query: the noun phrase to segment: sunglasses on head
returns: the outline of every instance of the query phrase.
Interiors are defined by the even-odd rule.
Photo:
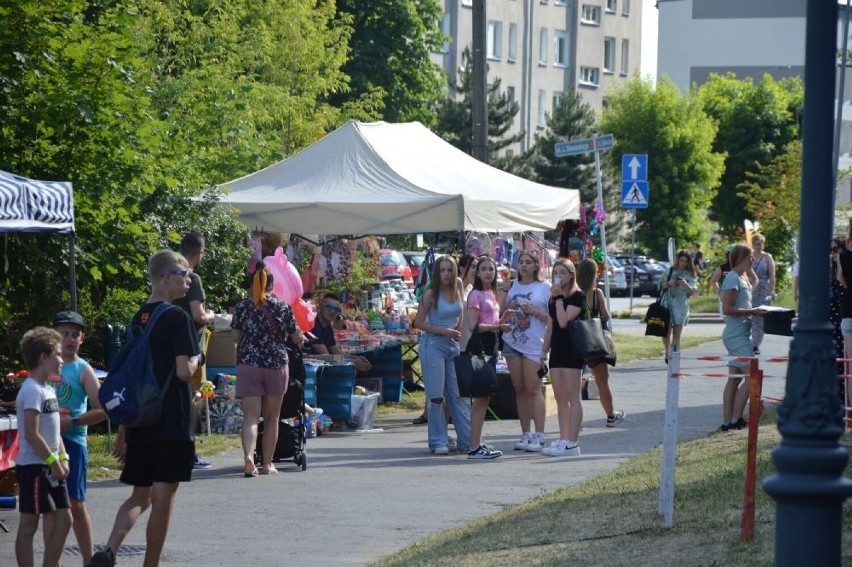
[[[324,304],[324,308],[329,311],[335,313],[339,313],[341,312],[341,308],[337,306],[326,304]]]
[[[187,277],[190,273],[191,275],[192,271],[188,269],[173,269],[166,271],[165,274],[179,275],[182,277]]]

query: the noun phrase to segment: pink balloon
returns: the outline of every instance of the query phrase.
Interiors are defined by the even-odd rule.
[[[281,247],[277,247],[275,251],[274,255],[265,257],[264,262],[267,269],[273,277],[273,283],[272,294],[283,301],[292,306],[296,300],[300,299],[303,293],[303,288],[302,281],[297,269],[289,262]]]

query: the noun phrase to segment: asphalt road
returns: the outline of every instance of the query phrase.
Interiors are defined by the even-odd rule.
[[[582,456],[557,458],[512,450],[520,429],[516,420],[486,422],[484,431],[487,441],[504,451],[504,456],[492,461],[468,461],[463,455],[433,456],[427,451],[425,426],[411,426],[411,415],[376,422],[377,433],[339,432],[308,441],[308,468],[304,473],[291,464],[282,464],[282,475],[243,479],[240,451],[211,457],[215,467],[195,474],[192,482],[180,486],[161,565],[198,567],[245,565],[363,565],[439,531],[457,526],[541,494],[609,471],[626,459],[659,446],[662,440],[666,371],[662,360],[643,360],[617,367],[611,375],[616,405],[626,411],[626,420],[616,428],[608,428],[598,401],[584,401],[584,428],[580,438]],[[679,440],[707,435],[720,425],[722,380],[696,376],[683,379],[680,387]],[[105,542],[118,506],[131,490],[115,480],[90,484],[88,500],[97,543]],[[698,360],[699,355],[725,354],[720,341],[712,341],[682,354],[683,373],[724,372],[724,363]],[[119,567],[141,566],[147,515],[126,538],[127,546],[119,556]],[[765,396],[783,396],[785,364],[766,364]],[[18,516],[10,512],[2,513],[13,533],[0,535],[0,557],[11,557]],[[786,356],[790,338],[768,335],[763,348],[764,356]],[[722,332],[721,324],[690,325],[687,333]],[[546,438],[553,440],[558,430],[555,414],[546,420]],[[617,321],[616,326],[636,332],[644,329],[638,321]],[[75,566],[80,559],[68,556],[62,564]],[[40,558],[40,534],[36,539],[38,563]]]

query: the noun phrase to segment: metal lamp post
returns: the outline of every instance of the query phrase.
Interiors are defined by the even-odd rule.
[[[784,438],[772,454],[778,472],[764,481],[763,488],[777,503],[775,565],[842,565],[842,510],[844,500],[852,494],[852,480],[842,477],[849,456],[837,442],[843,431],[843,411],[838,395],[836,356],[832,335],[826,289],[829,276],[828,244],[832,236],[834,209],[834,184],[832,164],[832,118],[836,59],[837,0],[809,0],[807,7],[801,215],[800,314],[790,349],[784,402],[779,409],[779,430]]]

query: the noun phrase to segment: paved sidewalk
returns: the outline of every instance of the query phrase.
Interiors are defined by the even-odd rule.
[[[180,486],[162,564],[200,567],[224,565],[361,565],[402,548],[430,534],[456,526],[541,494],[610,471],[624,460],[661,444],[666,378],[663,360],[644,360],[615,368],[611,377],[617,407],[625,410],[628,418],[616,428],[606,428],[603,413],[597,401],[584,402],[585,418],[580,457],[554,458],[512,450],[519,431],[516,421],[486,422],[484,432],[488,441],[504,451],[504,457],[491,461],[468,461],[463,455],[433,456],[426,450],[426,427],[410,425],[413,415],[377,421],[383,433],[336,433],[308,441],[308,470],[301,473],[293,464],[282,464],[282,475],[244,479],[239,451],[213,457],[214,468],[196,472],[193,482]],[[720,425],[723,379],[685,378],[680,389],[679,441],[709,434]],[[131,489],[112,481],[91,484],[88,497],[97,543],[104,543],[119,504]],[[720,341],[714,341],[683,353],[682,372],[725,372],[724,363],[695,360],[698,355],[725,354]],[[767,336],[763,346],[764,356],[787,356],[790,338]],[[12,534],[0,534],[0,556],[10,557],[17,517],[10,522]],[[143,547],[145,515],[125,543]],[[769,379],[764,392],[776,398],[783,395],[783,380]],[[119,556],[120,567],[141,566],[142,556]],[[557,426],[555,414],[547,419],[547,440],[555,439]],[[784,375],[785,364],[763,365],[769,375]],[[77,558],[65,557],[64,565],[76,565]]]

